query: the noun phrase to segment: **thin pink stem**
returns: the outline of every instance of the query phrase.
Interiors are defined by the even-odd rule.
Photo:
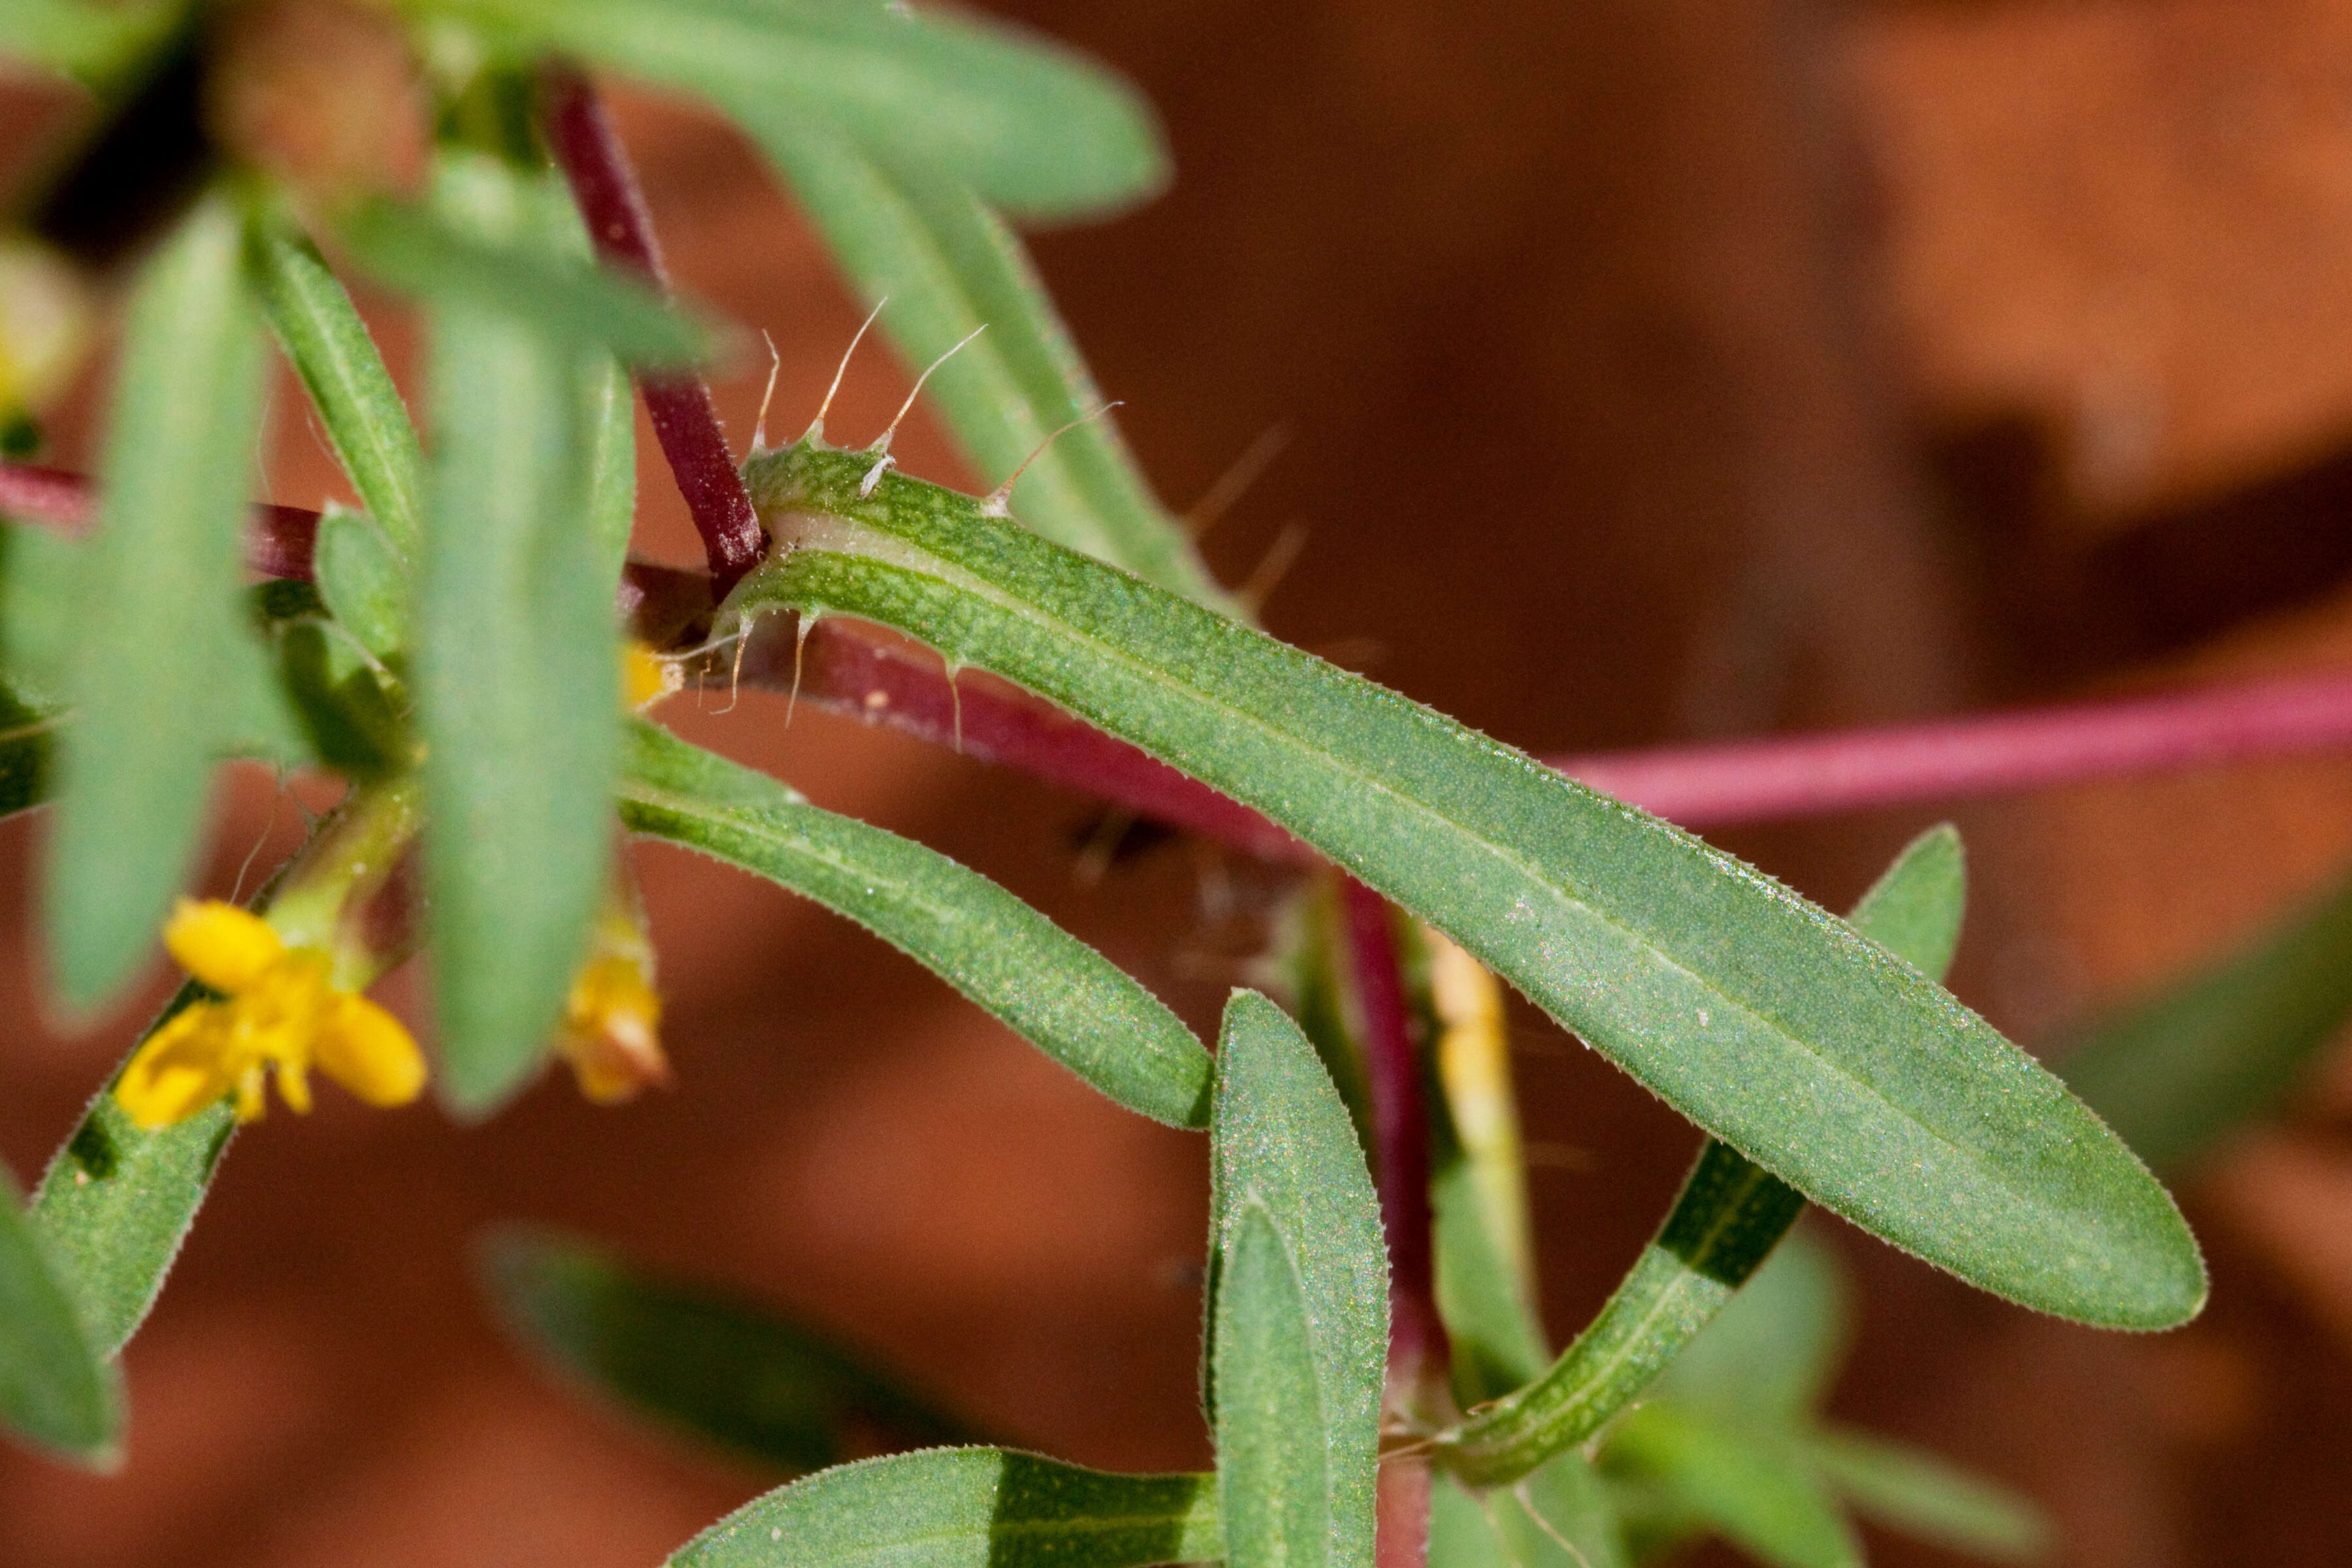
[[[1422,1404],[1423,1391],[1444,1373],[1449,1347],[1435,1300],[1430,1184],[1430,1141],[1420,1058],[1416,1050],[1390,906],[1378,893],[1349,877],[1343,883],[1344,910],[1360,1025],[1371,1128],[1371,1168],[1389,1252],[1391,1309],[1389,1377],[1391,1400],[1409,1411]]]
[[[29,465],[0,464],[0,515],[49,526],[68,533],[79,533],[93,524],[96,507],[95,488],[83,476]],[[302,509],[257,502],[252,509],[246,543],[247,564],[263,576],[310,581],[320,514]]]
[[[759,562],[765,549],[765,535],[727,443],[708,384],[693,374],[635,374],[656,437],[706,549],[716,597],[721,597]],[[548,67],[542,73],[544,124],[552,152],[567,176],[598,252],[609,262],[638,273],[666,294],[670,288],[659,245],[632,162],[588,78],[569,67]]]

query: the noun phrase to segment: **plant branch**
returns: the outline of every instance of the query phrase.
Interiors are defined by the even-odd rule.
[[[1945,802],[2229,763],[2352,749],[2352,675],[2323,674],[2252,681],[2156,696],[2063,704],[2009,713],[1710,745],[1545,758],[1589,785],[1694,829],[1895,805]],[[1008,683],[967,670],[951,690],[937,656],[862,622],[825,620],[800,646],[792,616],[765,618],[748,637],[740,679],[774,690],[791,689],[799,654],[799,700],[953,745],[960,705],[961,749],[1276,862],[1310,863],[1313,854],[1265,818]],[[702,574],[633,561],[621,590],[622,607],[656,647],[685,647],[709,629],[711,581]],[[52,468],[0,463],[0,515],[73,531],[88,526],[95,501],[88,479]],[[256,505],[247,542],[247,566],[262,574],[308,580],[318,514],[289,506]],[[731,653],[710,665],[722,680],[735,675]]]
[[[705,546],[716,600],[725,595],[761,558],[766,538],[725,438],[709,385],[693,373],[635,373],[656,435]],[[640,275],[667,296],[670,288],[659,245],[631,161],[593,86],[583,74],[570,67],[550,66],[542,70],[543,118],[549,143],[566,175],[600,256]]]
[[[1430,1143],[1420,1059],[1416,1051],[1390,906],[1378,893],[1349,877],[1342,890],[1371,1121],[1370,1162],[1390,1255],[1391,1304],[1390,1386],[1391,1402],[1411,1412],[1423,1403],[1423,1392],[1443,1377],[1447,1359],[1446,1337],[1435,1303],[1430,1185]]]

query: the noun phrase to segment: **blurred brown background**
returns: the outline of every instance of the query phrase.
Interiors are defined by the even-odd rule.
[[[1206,541],[1226,581],[1245,577],[1294,521],[1308,542],[1265,609],[1273,629],[1542,752],[1831,725],[2342,660],[2352,639],[2352,14],[2346,0],[1938,0],[1843,6],[1802,0],[1100,5],[994,5],[1100,53],[1139,79],[1166,117],[1180,180],[1160,202],[1108,226],[1038,237],[1040,260],[1151,477],[1181,509],[1270,428],[1291,442]],[[551,1389],[489,1329],[468,1280],[469,1238],[502,1216],[572,1225],[649,1261],[755,1291],[878,1348],[972,1415],[1062,1457],[1118,1468],[1205,1463],[1193,1384],[1204,1180],[1201,1142],[1116,1112],[877,943],[770,888],[659,850],[642,857],[665,963],[677,1091],[599,1112],[552,1079],[486,1128],[329,1102],[241,1137],[153,1320],[126,1356],[134,1406],[128,1469],[99,1481],[0,1452],[0,1563],[10,1564],[647,1564],[767,1481],[643,1436]],[[2072,1565],[2321,1564],[2352,1558],[2352,1067],[2289,1119],[2213,1164],[2184,1194],[2217,1269],[2213,1308],[2188,1331],[2137,1341],[2035,1321],[1841,1230],[1863,1285],[1861,1341],[1836,1408],[2016,1482],[2055,1511]],[[1978,889],[1957,988],[2023,1040],[2247,932],[2352,856],[2352,764],[2305,761],[1963,807]],[[1086,885],[1073,847],[1082,804],[945,753],[747,694],[732,711],[667,710],[686,732],[978,865],[1090,937],[1204,1025],[1236,972],[1221,899],[1262,908],[1265,875],[1176,847]],[[622,104],[681,282],[778,342],[778,430],[810,411],[859,314],[746,147],[690,110],[631,94]],[[1564,1337],[1595,1307],[1664,1209],[1695,1134],[1528,1012],[1519,1020],[1549,1320]],[[128,1040],[132,1012],[79,1039],[43,1032],[12,892],[0,1158],[29,1180]],[[1726,836],[1730,846],[1835,906],[1935,811]],[[277,500],[314,504],[336,481],[283,384],[269,479]],[[906,372],[873,353],[855,366],[831,426],[856,437],[896,407]],[[236,779],[214,873],[226,889],[270,815],[267,781]],[[646,465],[645,544],[690,559],[690,537],[656,458]],[[900,442],[910,471],[959,477],[935,426]],[[747,365],[720,390],[735,430],[748,432],[765,366]],[[6,877],[19,888],[38,826],[0,828]],[[85,461],[89,390],[58,429],[63,459]],[[1952,1561],[1874,1535],[1883,1563]],[[385,337],[404,374],[414,343],[387,310]]]

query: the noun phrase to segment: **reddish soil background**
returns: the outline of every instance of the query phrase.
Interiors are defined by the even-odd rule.
[[[1271,627],[1533,750],[1795,730],[2342,661],[2352,644],[2352,9],[2340,0],[1713,0],[1103,5],[995,5],[1115,61],[1160,106],[1181,173],[1168,196],[1111,224],[1037,236],[1037,255],[1150,474],[1181,509],[1269,428],[1291,440],[1205,543],[1225,580],[1244,580],[1295,521],[1307,544],[1265,608]],[[748,1289],[874,1347],[969,1414],[1052,1453],[1113,1468],[1196,1467],[1208,1458],[1193,1389],[1202,1146],[1111,1110],[891,952],[767,886],[652,850],[640,856],[664,963],[677,1090],[602,1112],[551,1079],[485,1127],[329,1102],[244,1134],[127,1369],[134,1405],[127,1468],[99,1480],[0,1452],[0,1563],[61,1568],[142,1565],[647,1564],[771,1480],[648,1436],[551,1387],[492,1330],[470,1281],[469,1247],[498,1219],[561,1223],[667,1268]],[[2337,1059],[2291,1114],[2212,1161],[2183,1191],[2216,1269],[2206,1318],[2161,1338],[2105,1336],[2032,1319],[1829,1224],[1859,1282],[1860,1337],[1835,1409],[2011,1480],[2054,1511],[2069,1565],[2327,1564],[2351,1557],[2352,1064]],[[1977,879],[1957,989],[2027,1043],[2252,931],[2352,857],[2352,763],[2305,761],[1958,806]],[[750,695],[665,711],[685,732],[1000,877],[1207,1024],[1279,881],[1209,852],[1170,846],[1090,883],[1077,874],[1084,804],[944,752]],[[811,410],[860,314],[747,147],[685,106],[630,93],[620,103],[681,283],[777,341],[780,428]],[[1549,1321],[1564,1337],[1595,1307],[1661,1213],[1696,1138],[1614,1071],[1524,1009],[1517,1019]],[[135,1007],[78,1037],[44,1027],[20,895],[0,900],[6,1048],[0,1158],[29,1178],[128,1042]],[[1835,906],[1937,809],[1723,835],[1732,847]],[[246,775],[226,791],[213,883],[226,889],[256,841],[289,842],[294,810]],[[276,500],[312,504],[338,483],[282,384],[268,470]],[[830,424],[853,437],[887,420],[907,371],[875,353],[856,364]],[[680,509],[649,458],[641,542],[690,559]],[[917,417],[898,447],[914,473],[961,478],[940,428]],[[719,390],[734,429],[748,432],[766,367],[746,363]],[[0,873],[20,889],[40,826],[0,826]],[[57,429],[63,458],[85,462],[95,375]],[[404,375],[415,345],[396,310],[372,302]],[[1952,1560],[1874,1534],[1881,1563]]]

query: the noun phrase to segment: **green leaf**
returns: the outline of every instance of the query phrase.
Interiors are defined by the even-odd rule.
[[[1343,1556],[1331,1512],[1333,1435],[1316,1363],[1313,1323],[1308,1317],[1297,1260],[1261,1205],[1244,1200],[1222,1243],[1220,1277],[1214,1301],[1213,1358],[1218,1494],[1224,1527],[1224,1559],[1231,1568],[1302,1568],[1344,1562],[1371,1563],[1370,1555]],[[1366,1526],[1372,1522],[1370,1505],[1363,1509]],[[1377,1463],[1367,1450],[1365,1468]]]
[[[1559,1454],[1513,1486],[1475,1494],[1443,1471],[1433,1478],[1428,1568],[1624,1568],[1628,1561],[1612,1505],[1601,1480],[1580,1450]]]
[[[610,796],[620,732],[612,583],[604,576],[601,542],[585,521],[590,500],[581,347],[544,336],[534,321],[464,295],[437,300],[431,313],[436,458],[417,601],[417,691],[428,817],[425,860],[446,1100],[461,1111],[485,1113],[514,1090],[543,1058],[610,871]],[[540,254],[550,269],[578,232],[565,193],[552,175],[527,181],[487,159],[451,160],[441,179],[445,214],[511,256]]]
[[[968,184],[996,207],[1036,217],[1073,216],[1122,205],[1154,193],[1166,183],[1169,169],[1149,107],[1132,89],[1097,64],[1034,34],[992,18],[823,0],[459,0],[446,7],[529,47],[579,55],[624,72],[699,93],[759,135],[785,118],[835,124],[859,143]]]
[[[712,1527],[668,1559],[668,1568],[1141,1568],[1150,1564],[1202,1562],[1223,1554],[1213,1477],[1193,1475],[1142,1476],[1099,1473],[1017,1451],[961,1447],[868,1460],[831,1468],[767,1494]]]
[[[508,1329],[567,1378],[669,1429],[718,1446],[742,1458],[794,1471],[814,1470],[847,1460],[882,1440],[890,1448],[970,1442],[974,1437],[963,1424],[933,1409],[898,1381],[806,1327],[731,1295],[642,1275],[588,1243],[527,1230],[508,1228],[487,1237],[481,1250],[483,1282]]]
[[[2050,1053],[2068,1084],[2159,1173],[2180,1173],[2232,1133],[2281,1102],[2302,1079],[2318,1048],[2335,1037],[2352,1011],[2352,878],[2347,878],[2231,955],[2196,971],[2096,1026],[2055,1044]]]
[[[89,1340],[69,1286],[22,1207],[13,1177],[0,1166],[0,1428],[47,1448],[100,1468],[111,1468],[120,1459],[117,1445],[122,1415],[120,1373]]]
[[[1795,1446],[1758,1436],[1684,1407],[1654,1403],[1631,1411],[1612,1432],[1603,1461],[1657,1478],[1717,1530],[1770,1568],[1863,1568],[1861,1547],[1819,1479]]]
[[[100,525],[84,559],[83,616],[67,686],[76,715],[60,749],[57,811],[46,868],[44,905],[58,985],[69,1006],[88,1009],[114,993],[139,967],[200,846],[215,744],[263,667],[243,622],[241,537],[259,423],[262,353],[258,319],[244,289],[241,222],[223,198],[202,203],[147,267],[131,306],[102,465]]]
[[[636,490],[635,433],[635,403],[633,384],[626,369],[610,353],[591,352],[585,355],[581,373],[582,417],[588,442],[589,500],[586,518],[596,546],[600,579],[617,585],[626,560],[635,519]]]
[[[146,57],[175,32],[187,8],[186,0],[124,0],[121,3],[95,4],[88,0],[13,0],[0,10],[0,53],[75,78],[96,91],[107,91],[142,63]]]
[[[887,941],[1120,1105],[1172,1126],[1206,1125],[1211,1064],[1200,1043],[1169,1008],[1093,950],[993,883],[926,847],[861,822],[812,806],[789,787],[637,721],[629,727],[620,805],[624,824],[634,832],[661,837],[752,871],[853,920]]]
[[[1466,1479],[1485,1485],[1509,1480],[1601,1429],[1699,1335],[1779,1243],[1803,1207],[1802,1194],[1728,1146],[1709,1139],[1660,1233],[1592,1322],[1538,1380],[1477,1413],[1444,1438],[1444,1462]],[[1906,961],[1917,954],[1947,963],[1955,947],[1966,900],[1963,864],[1958,836],[1947,825],[1915,839],[1856,906],[1853,925]]]
[[[1826,1394],[1847,1337],[1850,1315],[1843,1279],[1829,1247],[1801,1226],[1789,1235],[1716,1317],[1658,1376],[1652,1393],[1725,1415],[1795,1419],[1812,1410]]]
[[[76,1131],[50,1163],[36,1196],[32,1215],[51,1253],[73,1285],[92,1341],[103,1356],[118,1354],[152,1307],[237,1124],[226,1100],[174,1126],[152,1132],[142,1131],[114,1100],[110,1078]],[[184,987],[158,1020],[158,1025],[200,995],[193,984]]]
[[[327,610],[371,652],[382,659],[400,651],[406,642],[409,591],[407,568],[397,552],[370,515],[330,503],[321,515],[313,557],[313,574],[317,589]]]
[[[1460,943],[1685,1114],[1828,1207],[1987,1289],[2046,1311],[2106,1326],[2154,1328],[2182,1321],[2202,1304],[2206,1281],[2194,1242],[2168,1194],[2059,1082],[1918,972],[1754,869],[1397,695],[988,515],[978,501],[894,474],[871,476],[872,459],[805,445],[752,461],[746,475],[782,549],[736,591],[735,615],[778,604],[856,615],[906,630],[957,662],[1004,675],[1265,813]]]
[[[339,233],[355,258],[378,279],[446,312],[502,321],[510,333],[527,325],[552,347],[607,348],[635,365],[656,368],[689,366],[714,357],[720,344],[716,331],[671,305],[635,278],[604,268],[547,240],[564,228],[551,196],[535,201],[535,235],[500,225],[452,223],[448,213],[379,198],[362,205],[346,217]],[[488,176],[476,174],[467,184],[487,186]]]
[[[1216,1093],[1212,1120],[1209,1386],[1233,1568],[1312,1562],[1366,1568],[1373,1560],[1376,1455],[1388,1337],[1387,1258],[1373,1187],[1347,1112],[1312,1047],[1293,1022],[1264,996],[1238,990],[1227,1004],[1216,1059]]]
[[[422,458],[419,443],[404,402],[364,322],[341,283],[309,241],[267,220],[255,221],[249,241],[250,266],[269,321],[319,414],[328,441],[394,555],[403,563],[415,557],[422,537]]]
[[[53,743],[61,718],[52,708],[35,702],[5,677],[0,675],[0,819],[46,803],[49,796]]]
[[[1028,462],[1013,496],[1022,521],[1043,536],[1233,615],[1239,605],[1210,575],[1184,531],[1162,508],[1141,474],[1019,239],[965,187],[914,161],[893,165],[808,116],[768,106],[744,117],[869,305],[885,300],[880,320],[910,366],[938,364],[924,384],[986,483],[999,485]]]
[[[1968,1474],[1930,1455],[1868,1435],[1833,1427],[1812,1434],[1806,1446],[1810,1458],[1824,1480],[1863,1514],[1904,1532],[1962,1552],[2005,1563],[2030,1563],[2048,1557],[2054,1543],[2051,1524],[2031,1502],[2006,1489]]]

